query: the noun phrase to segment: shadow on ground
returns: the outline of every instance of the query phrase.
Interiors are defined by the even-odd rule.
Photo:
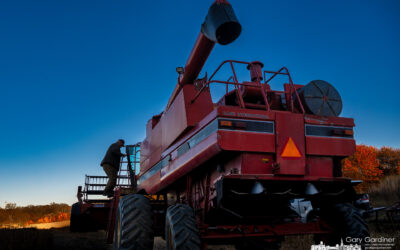
[[[112,250],[112,245],[106,244],[106,231],[78,233],[73,233],[69,232],[69,227],[43,230],[30,228],[20,229],[0,229],[0,250],[73,250]],[[313,235],[305,235],[303,236],[296,236],[286,237],[281,249],[284,250],[298,249],[309,250],[313,242]],[[400,243],[400,231],[396,228],[391,228],[381,222],[378,228],[374,223],[370,221],[371,237],[396,237],[396,245],[393,249],[399,249]],[[155,237],[154,250],[160,250],[165,249],[165,241],[159,237]],[[210,246],[206,249],[213,250],[234,250],[236,247],[229,245],[219,245],[217,246]]]

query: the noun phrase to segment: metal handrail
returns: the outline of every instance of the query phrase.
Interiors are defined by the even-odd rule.
[[[233,85],[235,88],[236,94],[239,101],[239,105],[241,108],[245,108],[245,103],[244,103],[242,94],[240,91],[239,87],[242,86],[247,86],[256,87],[260,88],[260,93],[261,91],[265,104],[266,108],[269,112],[270,106],[267,99],[265,86],[260,82],[258,80],[259,86],[256,86],[243,83],[239,83],[237,77],[236,72],[233,65],[234,63],[241,64],[249,65],[252,63],[242,61],[234,60],[226,60],[221,63],[213,73],[191,101],[191,103],[194,103],[204,89],[207,87],[209,88],[210,83],[219,83],[226,84],[226,92],[228,92],[228,85]],[[213,78],[223,65],[227,64],[228,62],[232,70],[233,76],[230,77],[227,81],[213,80]],[[233,79],[233,82],[230,82],[231,79]],[[261,77],[257,75],[258,76],[257,78]]]
[[[297,90],[294,86],[289,70],[285,67],[282,67],[280,70],[276,71],[272,71],[264,70],[264,79],[266,79],[266,74],[268,73],[273,74],[269,79],[264,82],[266,84],[272,80],[272,79],[278,75],[287,75],[288,77],[290,89],[290,95],[291,111],[294,112],[294,104],[292,96],[294,92],[295,93],[297,100],[298,100],[303,114],[305,113],[305,110],[303,105],[299,97]],[[286,72],[281,72],[284,70]]]
[[[198,91],[194,97],[191,101],[193,104],[207,86],[208,89],[211,83],[217,83],[226,84],[226,93],[228,93],[228,85],[234,85],[235,89],[240,108],[245,108],[245,105],[241,91],[239,91],[239,86],[247,86],[256,87],[260,88],[265,104],[267,111],[270,111],[270,105],[267,98],[267,90],[265,87],[270,81],[278,75],[287,75],[289,80],[290,92],[289,94],[290,98],[290,108],[293,113],[294,111],[294,105],[293,94],[295,94],[297,99],[299,102],[302,113],[304,114],[305,112],[304,106],[295,87],[290,74],[289,70],[285,67],[283,67],[277,71],[272,71],[264,70],[264,83],[257,81],[260,85],[256,86],[244,83],[239,83],[237,79],[236,73],[233,64],[235,63],[240,64],[251,65],[251,63],[242,61],[232,60],[225,60],[220,64],[209,78]],[[233,75],[226,81],[217,80],[213,80],[213,78],[223,65],[227,64],[228,62],[232,70]],[[274,74],[266,80],[267,74]],[[286,93],[283,91],[274,91],[280,93]],[[256,72],[257,79],[259,79],[258,72]],[[232,78],[233,82],[229,82]]]
[[[135,170],[138,164],[140,164],[139,158],[140,150],[140,143],[132,145],[128,145],[126,146],[134,147],[131,154],[127,155],[127,157],[134,156],[131,162],[130,157],[126,160],[120,160],[120,167],[117,176],[117,180],[116,187],[125,188],[132,187],[131,183],[135,183]],[[85,184],[83,189],[81,192],[84,201],[88,201],[90,195],[99,195],[103,192],[105,187],[108,180],[108,176],[90,175],[85,175]],[[131,169],[133,165],[133,170]]]

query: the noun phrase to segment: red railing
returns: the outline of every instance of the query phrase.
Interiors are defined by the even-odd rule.
[[[299,104],[302,112],[304,114],[305,112],[304,107],[300,99],[297,91],[295,87],[294,86],[291,76],[288,69],[286,67],[282,67],[279,71],[270,71],[264,70],[264,80],[265,78],[264,84],[268,84],[272,79],[278,75],[287,75],[288,77],[290,88],[290,94],[289,92],[291,106],[291,110],[292,112],[294,111],[294,107],[293,94],[297,95],[296,96],[296,99],[299,100]],[[273,75],[267,80],[266,78],[266,74],[268,73]],[[284,72],[281,71],[286,71]]]
[[[240,86],[256,87],[259,88],[265,104],[265,109],[270,112],[270,105],[267,98],[267,94],[268,94],[266,86],[275,76],[280,75],[287,75],[288,77],[290,88],[289,97],[290,95],[290,107],[292,112],[294,112],[294,102],[292,97],[295,93],[297,100],[300,100],[296,88],[294,86],[292,79],[288,70],[286,67],[282,67],[279,71],[264,71],[264,79],[266,79],[266,74],[273,74],[270,78],[262,83],[258,80],[255,83],[258,85],[254,85],[254,81],[252,84],[243,83],[239,83],[237,77],[236,70],[235,72],[234,64],[240,64],[251,65],[251,63],[242,61],[232,60],[226,60],[221,63],[213,73],[207,80],[207,73],[205,78],[206,80],[201,87],[191,102],[194,103],[204,89],[209,87],[211,83],[218,83],[226,85],[226,93],[228,93],[228,86],[233,84],[237,98],[240,108],[246,108],[246,106],[260,106],[256,104],[246,104],[243,99],[243,96],[240,90]],[[216,74],[225,64],[229,64],[232,71],[232,75],[227,81],[217,80],[213,79]],[[303,104],[299,101],[302,113],[305,113],[304,109]],[[256,79],[261,79],[256,70]],[[233,80],[233,82],[230,81]]]

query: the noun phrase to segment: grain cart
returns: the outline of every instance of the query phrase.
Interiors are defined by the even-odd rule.
[[[352,118],[338,117],[342,109],[342,100],[337,90],[325,80],[314,80],[304,85],[294,83],[288,69],[284,67],[274,71],[263,69],[263,63],[256,61],[249,62],[230,60],[223,61],[212,74],[199,77],[200,72],[215,44],[226,45],[234,41],[241,33],[241,27],[230,4],[223,0],[217,0],[210,8],[185,66],[177,68],[178,78],[176,86],[164,111],[150,119],[146,126],[146,136],[140,147],[140,171],[135,178],[135,192],[124,196],[119,200],[114,197],[115,206],[110,213],[115,214],[115,231],[109,231],[109,237],[114,236],[114,249],[152,249],[154,236],[165,237],[167,249],[198,249],[209,244],[233,244],[239,249],[269,249],[278,248],[286,235],[313,234],[317,243],[321,240],[329,244],[339,243],[341,238],[348,237],[364,238],[369,234],[366,224],[358,210],[351,205],[357,196],[353,188],[358,182],[342,177],[341,160],[355,152],[353,133],[354,122]],[[313,210],[305,218],[290,205],[301,200],[309,201]],[[220,84],[225,90],[221,98],[214,102],[211,96],[211,88]],[[287,81],[281,91],[271,89],[271,82],[278,77],[285,77]],[[249,75],[248,81],[238,82],[238,67],[246,67]],[[231,73],[222,79],[216,77],[225,66]]]

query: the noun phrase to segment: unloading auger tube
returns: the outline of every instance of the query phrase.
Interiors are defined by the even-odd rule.
[[[241,26],[237,19],[232,7],[226,0],[217,0],[210,7],[204,22],[201,27],[201,30],[184,68],[184,72],[180,74],[177,84],[168,102],[167,109],[168,109],[184,84],[193,84],[193,82],[198,76],[208,57],[216,43],[223,45],[231,44],[241,33]]]

